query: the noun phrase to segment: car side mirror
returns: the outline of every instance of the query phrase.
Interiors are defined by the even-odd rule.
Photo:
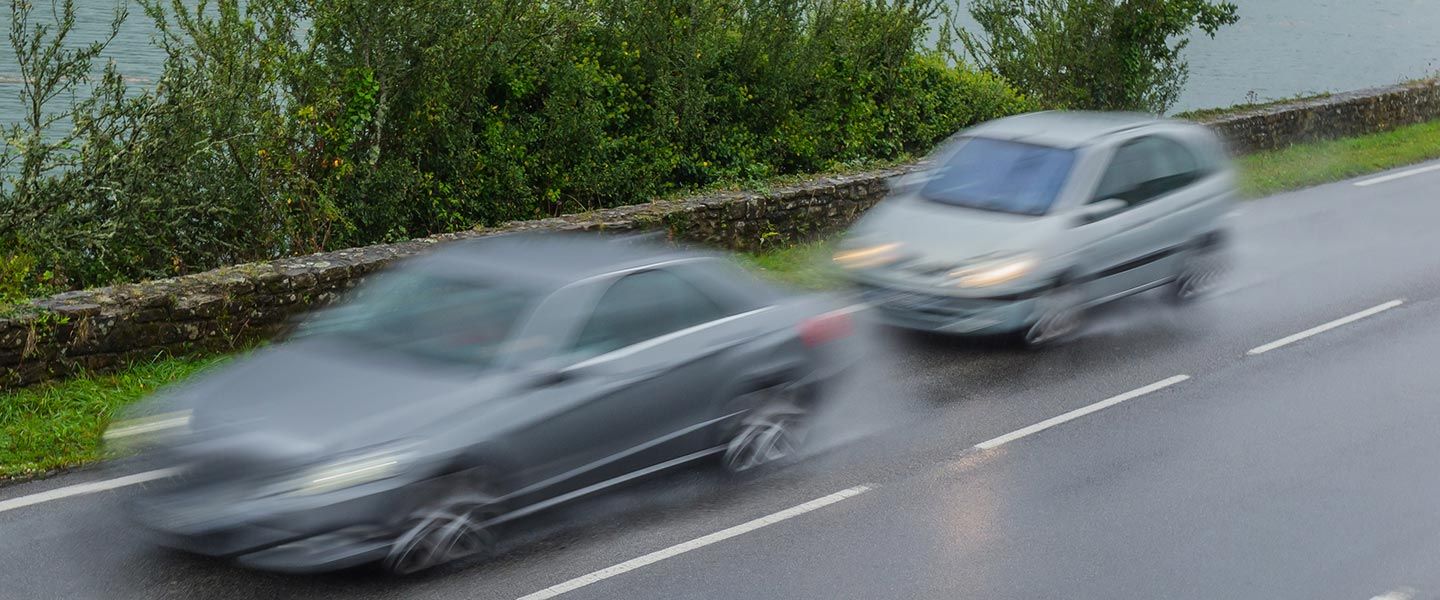
[[[1122,211],[1129,206],[1128,202],[1118,198],[1109,198],[1085,205],[1080,210],[1080,223],[1081,225],[1095,222],[1112,216]]]
[[[577,374],[567,366],[553,361],[541,361],[522,368],[521,373],[522,383],[525,387],[538,388],[560,384],[570,379]]]

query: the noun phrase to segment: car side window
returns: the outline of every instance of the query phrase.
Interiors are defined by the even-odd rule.
[[[689,283],[664,270],[648,270],[624,276],[613,284],[601,297],[592,314],[576,339],[572,350],[581,355],[595,356],[719,318],[722,312],[715,302]]]
[[[1156,151],[1157,171],[1154,178],[1150,183],[1154,197],[1159,197],[1184,187],[1192,183],[1199,177],[1201,169],[1200,164],[1193,153],[1183,145],[1171,139],[1160,137],[1146,138],[1152,140]]]
[[[1177,142],[1163,137],[1152,136],[1135,139],[1126,143],[1117,150],[1093,197],[1092,202],[1113,198],[1121,199],[1133,207],[1165,195],[1192,182],[1198,177],[1200,168],[1198,162],[1190,151]]]
[[[759,308],[772,298],[769,290],[760,285],[752,274],[731,262],[720,260],[705,260],[680,263],[668,267],[668,271],[692,285],[715,305],[719,311],[717,318],[729,316]]]

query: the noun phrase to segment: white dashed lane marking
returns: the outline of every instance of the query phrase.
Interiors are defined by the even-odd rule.
[[[1260,346],[1253,348],[1246,353],[1249,355],[1258,355],[1299,341],[1399,306],[1403,304],[1403,300],[1396,299],[1370,308],[1323,324]]]

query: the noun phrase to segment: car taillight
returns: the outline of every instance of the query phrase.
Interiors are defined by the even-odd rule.
[[[799,332],[802,343],[809,347],[816,346],[849,336],[853,330],[850,312],[841,310],[829,312],[806,320],[801,323]]]

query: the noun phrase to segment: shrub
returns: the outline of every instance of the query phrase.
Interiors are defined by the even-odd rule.
[[[34,279],[35,260],[27,254],[0,254],[0,312],[9,305],[26,299],[27,295],[37,290]]]
[[[0,210],[31,215],[0,231],[0,242],[68,286],[173,275],[229,263],[401,239],[486,224],[631,203],[704,185],[828,169],[859,160],[893,159],[919,152],[965,125],[1027,109],[1029,104],[996,76],[953,65],[920,46],[942,0],[564,0],[538,3],[503,0],[222,0],[197,6],[188,0],[140,0],[168,59],[151,89],[128,89],[113,67],[93,76],[88,61],[103,55],[103,43],[49,64],[58,90],[79,92],[84,101],[61,109],[72,126],[49,155],[15,154],[39,168],[7,169]],[[22,60],[50,44],[68,48],[63,17],[58,28],[24,31],[40,45],[14,47]],[[38,124],[9,132],[18,141],[52,139],[51,126]]]
[[[1077,109],[1136,110],[1164,113],[1175,103],[1188,76],[1188,66],[1182,55],[1189,33],[1196,28],[1212,37],[1220,27],[1237,22],[1236,6],[1229,1],[1192,0],[973,0],[969,10],[984,31],[984,36],[961,30],[954,31],[971,59],[986,70],[999,74],[1045,105]]]

